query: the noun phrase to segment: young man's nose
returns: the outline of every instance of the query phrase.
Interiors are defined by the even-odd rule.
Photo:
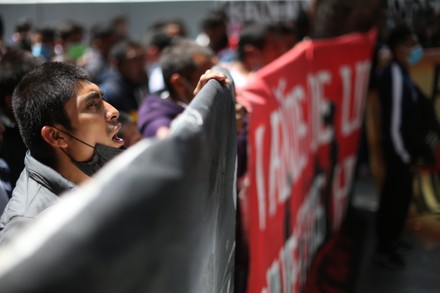
[[[105,116],[106,120],[110,121],[113,120],[118,119],[119,115],[119,111],[117,109],[107,102],[104,101],[105,107]]]

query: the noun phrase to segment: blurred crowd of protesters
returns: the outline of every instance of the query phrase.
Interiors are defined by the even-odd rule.
[[[144,137],[166,138],[171,122],[183,111],[200,89],[201,76],[214,66],[228,68],[236,88],[238,101],[246,101],[241,97],[240,90],[252,77],[255,72],[291,49],[300,38],[296,33],[294,23],[273,23],[269,24],[253,23],[245,24],[238,37],[232,39],[228,32],[228,20],[224,11],[214,10],[205,14],[200,23],[200,31],[195,39],[189,38],[185,24],[180,18],[159,21],[146,28],[145,35],[138,41],[129,35],[129,19],[118,16],[106,23],[97,23],[88,29],[73,20],[66,20],[55,27],[35,25],[28,20],[17,21],[13,36],[3,36],[3,26],[0,27],[0,104],[1,108],[0,137],[3,141],[0,151],[0,188],[0,208],[2,212],[11,194],[15,186],[23,186],[20,175],[23,168],[28,169],[30,165],[39,166],[27,152],[27,147],[20,135],[19,126],[23,119],[17,121],[13,113],[12,98],[14,90],[25,75],[34,69],[50,62],[57,62],[74,65],[88,73],[90,81],[97,85],[102,92],[106,108],[118,110],[113,114],[122,125],[117,135],[124,139],[124,146],[129,147]],[[247,103],[236,103],[238,170],[238,190],[245,189],[244,179],[247,163]],[[237,291],[244,291],[248,262],[246,233],[247,225],[239,215],[237,223],[237,241],[240,248],[237,259]],[[34,79],[41,79],[41,74],[49,74],[50,70],[61,75],[59,79],[51,77],[46,79],[62,88],[66,85],[69,68],[47,66],[34,74]],[[12,218],[23,218],[16,215],[17,201],[11,200],[0,222],[0,230],[9,231],[2,241],[10,237],[15,229],[5,229]],[[58,133],[59,137],[72,136],[63,129],[51,128],[51,133]],[[243,200],[239,214],[246,213],[245,196]],[[21,207],[22,210],[31,209],[32,218],[38,209]],[[74,74],[82,80],[82,73],[78,71]],[[37,87],[35,81],[28,81],[32,86]],[[52,172],[50,178],[59,176]],[[52,204],[52,199],[43,205]],[[75,185],[65,183],[67,187]]]
[[[93,25],[90,46],[83,42],[84,28],[72,21],[64,21],[55,31],[47,29],[34,31],[30,22],[20,22],[10,44],[2,45],[2,53],[0,57],[0,186],[0,245],[7,243],[25,226],[31,222],[42,212],[57,202],[59,195],[87,181],[112,158],[143,138],[137,123],[138,109],[144,100],[149,100],[148,79],[145,49],[141,43],[131,39],[127,34],[127,19],[118,17],[106,25]],[[166,90],[171,98],[165,101],[178,104],[183,109],[210,79],[215,79],[226,85],[232,83],[225,74],[211,69],[215,62],[211,49],[197,45],[194,41],[187,39],[181,22],[173,20],[156,26],[156,30],[169,36],[168,45],[179,46],[188,43],[182,50],[177,49],[177,54],[161,62],[160,68],[166,68],[164,82],[160,90],[162,95]],[[197,51],[187,52],[188,47],[207,52],[204,59],[200,59],[201,55],[190,55]]]
[[[55,61],[77,65],[90,74],[90,80],[102,90],[104,100],[120,112],[119,119],[123,125],[119,133],[128,147],[145,137],[163,137],[167,135],[171,121],[182,112],[194,96],[200,76],[213,66],[217,65],[228,69],[235,85],[237,94],[236,114],[237,126],[238,179],[239,203],[237,226],[237,241],[236,288],[239,293],[244,290],[248,263],[246,230],[248,223],[244,222],[246,212],[246,182],[245,178],[247,162],[247,100],[241,96],[240,88],[246,85],[252,78],[255,72],[288,51],[298,42],[308,35],[309,23],[305,14],[299,14],[298,19],[288,22],[263,24],[259,23],[245,23],[238,36],[229,36],[227,15],[223,11],[213,10],[205,14],[200,24],[200,31],[195,39],[190,39],[184,21],[177,19],[158,21],[147,28],[144,36],[138,40],[131,38],[129,31],[129,20],[122,16],[115,17],[107,23],[97,23],[89,29],[74,21],[67,20],[56,27],[41,27],[25,19],[17,22],[12,36],[4,36],[4,29],[0,17],[0,105],[1,109],[0,132],[1,145],[0,154],[0,210],[4,206],[23,168],[26,149],[19,132],[12,109],[12,93],[21,79],[26,73],[48,61]],[[426,11],[414,28],[422,47],[438,47],[440,43],[440,17],[432,11]],[[381,45],[398,21],[390,17],[385,22],[378,37],[378,48],[383,49]]]

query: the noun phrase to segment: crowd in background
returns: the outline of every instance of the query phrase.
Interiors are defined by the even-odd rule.
[[[115,17],[107,23],[97,23],[89,29],[72,20],[64,21],[56,27],[41,27],[26,20],[17,21],[13,36],[1,36],[0,79],[1,123],[2,143],[0,164],[4,193],[2,211],[23,169],[27,148],[21,137],[12,108],[11,102],[14,89],[25,74],[49,61],[73,64],[87,70],[91,80],[102,90],[104,99],[119,111],[119,122],[123,125],[117,136],[124,139],[126,149],[144,137],[166,138],[172,121],[182,112],[194,97],[201,76],[215,65],[228,69],[236,88],[238,101],[236,105],[238,169],[237,174],[238,189],[244,188],[244,179],[247,163],[247,106],[240,94],[240,89],[250,81],[255,72],[291,49],[303,36],[303,29],[297,30],[294,22],[272,23],[244,23],[238,38],[231,38],[228,32],[228,20],[224,11],[214,10],[205,14],[200,25],[200,32],[194,40],[189,37],[183,20],[173,19],[159,21],[147,28],[144,36],[140,39],[133,39],[129,33],[129,19],[122,16]],[[237,233],[237,244],[241,246],[237,261],[237,288],[245,288],[248,260],[245,233]],[[239,216],[237,231],[245,230]]]
[[[129,19],[123,16],[116,16],[106,23],[98,23],[88,28],[73,20],[65,20],[56,27],[47,26],[42,27],[26,19],[18,20],[11,36],[1,36],[0,45],[2,56],[8,51],[24,50],[43,61],[55,61],[75,64],[87,70],[93,80],[103,91],[106,99],[121,112],[127,113],[135,124],[138,120],[138,109],[144,99],[150,95],[159,95],[166,90],[166,82],[163,78],[159,62],[162,51],[167,47],[182,40],[190,40],[183,19],[170,19],[157,22],[146,28],[145,35],[140,39],[133,39],[129,33]],[[228,22],[226,14],[221,11],[210,11],[204,17],[200,25],[200,32],[193,42],[212,51],[212,65],[219,64],[230,69],[237,86],[243,85],[251,74],[291,48],[298,40],[295,31],[294,23],[247,24],[240,41],[232,42],[228,35]]]

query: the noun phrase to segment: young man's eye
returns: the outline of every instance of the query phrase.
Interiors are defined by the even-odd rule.
[[[88,107],[96,107],[100,104],[99,103],[95,101],[90,103],[89,103]]]

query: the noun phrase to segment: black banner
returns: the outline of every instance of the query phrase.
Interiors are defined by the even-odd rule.
[[[181,116],[174,121],[170,137],[158,141],[144,140],[126,151],[100,171],[93,181],[64,196],[57,205],[50,209],[12,243],[0,250],[0,293],[34,292],[91,292],[95,293],[104,292],[233,292],[233,273],[235,246],[235,182],[236,148],[234,103],[231,90],[211,79]]]

